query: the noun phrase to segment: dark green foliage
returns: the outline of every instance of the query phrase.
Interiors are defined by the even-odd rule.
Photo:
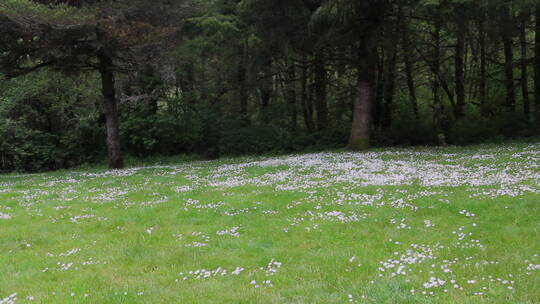
[[[380,130],[376,130],[373,135],[372,143],[376,146],[394,146],[423,145],[435,144],[435,135],[433,130],[433,126],[428,119],[420,120],[404,117],[398,117],[389,129]]]
[[[24,171],[32,171],[55,168],[55,148],[53,144],[55,137],[49,134],[37,131],[30,130],[21,123],[6,119],[0,120],[0,169],[3,171],[19,170]]]
[[[371,146],[470,144],[493,140],[539,135],[540,128],[540,79],[540,39],[540,14],[532,11],[534,1],[415,0],[411,1],[301,0],[279,1],[270,0],[168,1],[129,0],[101,6],[98,1],[60,1],[4,0],[0,7],[0,76],[27,75],[15,80],[0,80],[0,171],[37,171],[69,167],[102,159],[106,150],[114,168],[122,167],[122,151],[137,159],[184,154],[196,154],[209,159],[230,155],[284,153],[348,147],[355,150],[364,150]]]
[[[282,137],[280,130],[273,126],[257,125],[259,126],[244,126],[241,121],[227,121],[223,123],[223,129],[221,133],[220,144],[219,143],[220,152],[226,155],[258,154],[282,151],[284,147]]]
[[[66,77],[47,71],[42,72],[7,82],[3,83],[0,107],[0,171],[35,171],[50,170],[74,166],[82,163],[95,161],[103,156],[103,143],[104,131],[99,122],[99,111],[94,104],[96,98],[94,94],[94,79],[89,76],[74,78]]]
[[[449,142],[453,144],[460,145],[495,141],[493,140],[508,138],[517,138],[535,135],[533,129],[527,121],[522,113],[511,112],[509,113],[501,113],[496,116],[487,118],[482,117],[478,114],[470,117],[470,119],[459,121],[452,125],[449,134]]]
[[[468,144],[481,142],[489,140],[496,136],[493,132],[492,129],[494,125],[493,120],[480,117],[476,117],[475,119],[462,120],[453,125],[450,131],[449,138],[449,142],[456,144]]]
[[[145,157],[155,154],[164,155],[169,155],[193,152],[207,146],[204,142],[206,137],[212,137],[208,134],[205,134],[207,126],[211,125],[212,118],[216,121],[211,112],[207,111],[205,107],[190,104],[186,104],[177,99],[172,98],[163,102],[163,108],[156,112],[149,114],[147,110],[143,107],[139,107],[128,109],[125,107],[122,112],[121,127],[122,137],[126,152],[134,156]]]

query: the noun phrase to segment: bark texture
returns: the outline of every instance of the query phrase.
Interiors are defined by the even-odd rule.
[[[124,167],[121,145],[119,127],[119,122],[116,98],[115,89],[115,82],[114,73],[112,69],[113,63],[111,57],[106,54],[101,50],[98,54],[99,68],[102,84],[103,108],[106,122],[108,161],[109,168],[114,169],[119,169]]]
[[[521,21],[520,32],[521,60],[521,84],[523,107],[523,111],[527,121],[530,119],[530,103],[528,81],[528,74],[527,51],[527,44],[526,29],[529,18],[530,15],[525,12],[520,16]]]
[[[362,41],[358,51],[358,69],[357,96],[354,103],[353,114],[353,119],[349,141],[349,148],[354,151],[358,151],[367,150],[370,145],[370,134],[372,111],[372,107],[374,99],[377,58],[375,48],[369,38]]]
[[[411,44],[409,34],[409,29],[405,27],[402,37],[403,41],[403,58],[405,69],[406,78],[409,98],[409,101],[413,110],[414,116],[417,119],[419,119],[419,114],[417,98],[415,81],[413,75],[414,65],[412,61],[413,53],[413,49],[411,48]]]
[[[513,111],[515,108],[515,91],[513,65],[514,56],[513,53],[513,42],[511,30],[512,26],[510,12],[510,8],[504,8],[503,13],[503,21],[501,24],[501,35],[503,44],[504,52],[504,67],[506,94],[506,106],[508,111]]]
[[[456,105],[454,109],[454,115],[456,119],[460,119],[464,117],[465,113],[464,111],[465,103],[465,80],[464,63],[465,51],[466,29],[466,24],[464,20],[459,20],[457,27],[457,38],[455,50],[455,76],[456,98]]]
[[[317,128],[319,132],[327,128],[328,120],[327,97],[327,79],[326,72],[324,55],[322,51],[318,51],[315,55],[314,69],[315,77],[315,102],[317,117]]]

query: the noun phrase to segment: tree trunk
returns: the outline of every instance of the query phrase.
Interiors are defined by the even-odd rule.
[[[384,103],[382,124],[383,128],[387,128],[391,127],[392,123],[393,105],[395,90],[397,62],[397,37],[394,38],[390,45],[388,65],[386,69],[386,75],[384,83]]]
[[[261,80],[260,91],[260,113],[261,119],[264,124],[268,124],[270,121],[269,108],[270,102],[272,95],[273,84],[272,67],[272,63],[271,58],[265,62],[263,69],[263,79]],[[270,56],[266,57],[270,58]]]
[[[115,82],[114,73],[112,70],[112,60],[103,50],[98,53],[99,68],[102,84],[103,106],[106,123],[107,138],[108,160],[109,168],[114,169],[119,169],[124,167],[121,148],[119,126],[119,122],[116,99],[115,92]]]
[[[376,84],[375,82],[376,89],[375,90],[374,102],[372,108],[372,124],[375,129],[380,129],[382,125],[384,107],[384,103],[385,73],[385,49],[381,46],[379,51],[377,53]]]
[[[437,16],[437,20],[435,22],[435,28],[433,33],[434,43],[435,43],[433,53],[433,85],[432,89],[433,97],[433,122],[435,129],[435,135],[440,144],[439,138],[442,133],[442,120],[443,109],[440,96],[440,58],[441,38],[440,40],[441,25],[440,16]]]
[[[535,15],[535,63],[534,68],[535,78],[534,82],[535,90],[535,108],[536,116],[535,114],[536,124],[540,130],[540,4],[536,4]]]
[[[306,56],[303,56],[302,70],[301,77],[301,98],[303,114],[304,121],[306,128],[309,133],[313,133],[313,122],[312,117],[311,106],[309,105],[310,101],[308,97],[308,68],[307,63]]]
[[[314,69],[315,77],[315,101],[317,116],[317,128],[319,132],[327,128],[328,121],[327,98],[327,80],[324,55],[322,51],[318,51],[315,55]]]
[[[260,88],[261,103],[260,106],[260,113],[262,122],[265,124],[269,123],[270,119],[269,114],[269,108],[271,96],[271,83],[269,79],[264,79],[262,84]]]
[[[295,64],[293,60],[289,63],[288,74],[288,100],[290,119],[291,119],[290,124],[290,128],[291,132],[295,133],[297,126],[297,121],[296,90],[296,69]]]
[[[514,84],[513,61],[514,57],[513,52],[512,25],[513,27],[512,19],[510,13],[510,8],[503,8],[503,18],[504,20],[501,24],[501,34],[503,42],[505,63],[504,64],[505,83],[506,91],[506,106],[508,111],[512,111],[515,110],[515,88]]]
[[[505,62],[504,66],[505,76],[506,98],[506,105],[509,111],[513,111],[515,108],[515,87],[514,83],[513,62],[513,49],[512,40],[505,37],[503,44],[504,44],[504,50]]]
[[[415,118],[419,119],[418,103],[417,102],[416,90],[413,73],[414,65],[411,59],[413,55],[413,53],[410,42],[409,32],[409,28],[404,28],[403,37],[402,35],[403,41],[403,58],[405,67],[405,71],[409,96],[409,101],[411,104]]]
[[[246,67],[245,50],[243,44],[238,50],[240,58],[238,65],[237,75],[238,87],[239,106],[240,108],[239,113],[242,119],[245,123],[249,122],[248,111],[248,96],[246,80],[247,71]]]
[[[397,60],[398,53],[399,31],[402,26],[402,13],[401,6],[396,5],[393,9],[397,15],[396,19],[392,21],[391,31],[390,35],[391,39],[388,43],[389,48],[388,53],[389,58],[387,63],[384,92],[384,107],[382,124],[385,129],[391,127],[393,120],[393,113],[396,82]]]
[[[371,42],[372,37],[367,37],[359,46],[358,54],[359,66],[358,64],[357,95],[354,105],[353,112],[353,118],[349,143],[349,148],[355,151],[368,150],[370,143],[370,132],[373,100],[374,100],[377,59],[375,48]]]
[[[530,103],[528,83],[528,74],[527,51],[527,43],[526,30],[527,24],[530,16],[527,12],[523,12],[520,17],[521,21],[520,32],[521,58],[521,84],[523,105],[523,109],[526,120],[529,121],[530,119]]]
[[[482,15],[479,25],[479,36],[480,58],[480,71],[479,88],[480,92],[479,96],[480,100],[480,108],[482,116],[485,117],[487,114],[486,102],[487,88],[487,72],[486,49],[486,42],[485,19],[485,15]]]
[[[465,20],[458,20],[457,25],[457,38],[455,50],[455,76],[456,98],[456,105],[454,109],[454,115],[456,119],[460,119],[464,117],[465,96],[464,61],[465,52],[466,30],[467,29]]]

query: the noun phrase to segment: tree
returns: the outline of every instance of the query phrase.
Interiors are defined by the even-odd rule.
[[[540,7],[537,0],[226,0],[114,0],[0,0],[0,74],[11,78],[47,67],[50,72],[82,73],[80,79],[97,79],[92,86],[102,97],[97,106],[93,98],[80,102],[104,114],[96,117],[93,124],[101,124],[98,134],[107,135],[110,167],[122,167],[122,152],[144,157],[154,154],[197,153],[213,158],[223,154],[259,153],[270,151],[297,151],[312,146],[338,147],[347,145],[353,150],[365,150],[372,143],[391,145],[397,144],[472,143],[494,136],[512,136],[535,133],[539,129],[524,120],[540,122]],[[45,131],[46,123],[35,130],[56,137],[59,133]],[[14,117],[0,112],[0,122]],[[198,13],[191,17],[194,6]]]
[[[535,80],[534,84],[535,88],[535,101],[536,123],[540,128],[540,4],[537,4],[535,8],[535,58],[534,60],[535,64],[534,66]]]
[[[57,1],[5,0],[0,5],[0,70],[8,79],[26,74],[47,66],[63,71],[78,72],[85,70],[95,70],[100,74],[102,86],[102,100],[103,110],[106,120],[108,157],[109,168],[123,168],[123,161],[120,138],[115,81],[115,74],[137,69],[141,62],[145,62],[167,49],[167,42],[173,41],[172,37],[177,37],[178,30],[189,12],[186,1],[166,1],[128,0],[111,2],[107,1]]]
[[[329,36],[339,40],[343,43],[354,46],[356,50],[357,84],[357,95],[354,102],[352,123],[348,147],[356,151],[368,149],[370,144],[370,132],[372,117],[373,102],[375,95],[375,82],[377,62],[377,48],[379,36],[383,24],[391,7],[392,1],[382,1],[328,0],[323,2],[315,14],[314,19],[315,24],[325,27]]]
[[[409,97],[409,101],[413,109],[413,112],[416,120],[420,119],[419,118],[419,113],[417,95],[415,81],[413,74],[414,66],[413,55],[414,57],[414,49],[412,45],[411,36],[411,26],[402,20],[402,35],[403,55],[404,69],[406,76],[407,85]]]
[[[527,54],[528,56],[527,29],[528,22],[530,19],[530,11],[524,11],[520,13],[519,19],[520,21],[519,35],[520,39],[521,55],[521,83],[522,95],[523,109],[526,120],[529,121],[530,117],[530,109],[529,88],[528,81],[529,83],[528,71]]]
[[[456,35],[455,58],[455,77],[456,99],[456,103],[454,111],[454,115],[456,119],[461,119],[465,114],[464,110],[465,104],[465,66],[466,38],[468,22],[468,19],[466,15],[470,7],[463,3],[457,3],[455,6],[454,11],[456,23]]]
[[[516,100],[515,99],[514,67],[513,37],[514,27],[513,28],[514,23],[513,12],[511,7],[511,3],[506,3],[501,5],[500,10],[500,32],[503,45],[505,62],[504,63],[505,84],[506,90],[506,104],[507,110],[512,111],[515,109]]]

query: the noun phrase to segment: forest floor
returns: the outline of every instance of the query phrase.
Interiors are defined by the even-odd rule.
[[[0,176],[0,303],[388,303],[540,303],[540,144],[514,144],[465,147],[386,149],[365,153],[329,153],[187,162],[164,166],[151,166],[112,171],[97,168],[40,174]]]

